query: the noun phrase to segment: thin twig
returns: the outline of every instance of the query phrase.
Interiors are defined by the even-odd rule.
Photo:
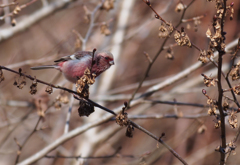
[[[3,66],[0,66],[0,69],[3,69],[12,72],[16,74],[18,74],[25,77],[43,84],[51,86],[51,87],[64,90],[70,93],[72,93],[78,95],[78,93],[69,89],[51,84],[45,82],[32,77],[32,76],[24,74],[20,72],[16,72],[16,71],[10,69]],[[162,141],[159,141],[159,140],[156,136],[152,134],[148,131],[144,129],[140,126],[131,121],[130,121],[133,126],[141,130],[150,136],[157,140],[170,150],[173,154],[175,156],[182,162],[184,162],[184,160],[173,150]],[[115,112],[104,107],[96,103],[89,99],[85,99],[93,105],[102,109],[116,116],[116,114]],[[42,117],[40,116],[38,121],[34,129],[27,139],[25,141],[22,146],[21,145],[19,150],[21,151],[22,148],[28,140],[37,129],[36,129]],[[16,163],[18,162],[20,154],[19,153],[16,159]],[[65,134],[67,135],[71,134],[69,133]],[[77,97],[74,98],[78,99]],[[66,141],[68,139],[67,137]],[[75,136],[77,135],[76,133]]]
[[[92,68],[94,64],[94,59],[96,50],[98,49],[94,48],[92,54],[92,60],[91,64],[90,73],[92,73]]]
[[[17,124],[6,134],[5,135],[4,139],[3,137],[0,144],[0,148],[3,146],[6,141],[7,140],[8,140],[10,135],[17,129],[17,127],[21,126],[21,124]],[[30,110],[22,117],[21,118],[18,122],[18,123],[23,122],[27,119],[29,118],[27,117],[31,114],[32,110],[32,107],[31,110]],[[13,123],[9,123],[5,126],[11,126],[12,124]]]
[[[134,98],[136,94],[142,86],[143,83],[148,76],[153,64],[164,49],[165,45],[169,38],[168,36],[167,39],[166,37],[160,47],[160,48],[152,60],[149,64],[146,71],[145,72],[144,76],[140,82],[137,88],[132,95],[133,96],[129,99],[128,104],[128,109],[130,106],[131,102]],[[174,28],[174,30],[168,35],[171,36],[171,35],[174,31],[175,30],[179,27],[182,22],[182,20],[185,14],[185,12],[187,9],[195,0],[192,0],[189,5],[185,8],[184,9],[179,22]],[[157,16],[157,18],[164,22],[165,24],[167,23],[154,9],[151,5],[151,4],[146,3],[148,2],[150,3],[149,1],[145,0],[142,1],[145,2],[153,11]],[[146,97],[148,96],[146,95],[145,95]]]
[[[41,151],[38,152],[37,157],[35,156],[33,156],[28,159],[25,160],[29,163],[29,161],[36,161],[36,159],[38,159],[42,156],[47,155],[45,154],[56,147],[61,143],[62,143],[70,138],[71,138],[79,134],[84,131],[88,130],[88,129],[100,124],[98,123],[100,123],[104,122],[110,118],[111,118],[111,115],[106,115],[106,116],[100,119],[95,121],[95,122],[84,125],[85,126],[78,129],[77,128],[74,130],[66,134],[66,136],[63,136],[57,140],[55,144],[55,142],[51,144],[45,148]],[[76,92],[69,90],[69,89],[57,86],[56,87],[56,88],[65,90],[71,93],[77,94],[76,93]],[[47,83],[43,82],[43,84],[50,85],[50,86],[54,86],[54,85]],[[15,71],[9,70],[14,73],[18,74],[20,73]],[[0,68],[7,70],[9,69],[3,68],[5,67],[0,66]],[[33,78],[30,76],[28,76],[31,80],[31,77],[33,81]],[[36,80],[39,82],[40,82],[40,80]],[[26,76],[27,78],[27,75],[25,75]]]
[[[202,104],[194,103],[190,103],[182,102],[168,101],[154,100],[144,100],[141,102],[146,103],[150,103],[154,104],[158,103],[162,104],[175,105],[187,106],[200,107],[205,108],[209,107],[211,106]]]
[[[200,68],[200,67],[204,65],[200,62],[196,62],[196,63],[192,65],[184,70],[175,75],[176,76],[171,77],[164,81],[160,83],[155,85],[150,88],[144,93],[138,98],[141,98],[149,96],[163,88],[181,79],[182,78],[186,77],[186,76]],[[232,48],[236,46],[238,43],[238,39],[236,39],[230,43],[226,46],[226,51],[228,51]],[[214,57],[212,58],[218,57],[218,51],[214,52]]]
[[[233,94],[234,101],[238,106],[239,108],[239,103],[236,98],[235,93],[234,93],[231,85],[229,79],[229,75],[231,71],[232,67],[227,74],[225,78],[229,86],[229,87],[231,90],[232,96]],[[233,56],[233,57],[232,61],[231,66],[233,66],[236,58],[236,55],[240,48],[240,38],[239,38],[237,47]],[[233,143],[237,143],[236,142],[240,134],[240,126],[239,126],[236,134],[233,140],[232,141]],[[229,157],[231,154],[232,150],[229,150],[231,151],[227,153],[225,158],[225,162],[226,164]]]
[[[131,119],[156,119],[171,118],[180,119],[178,118],[185,119],[195,119],[203,117],[206,117],[210,115],[206,113],[202,113],[204,114],[189,115],[185,115],[169,114],[160,114],[144,115],[129,115],[128,118]]]
[[[29,2],[20,6],[19,5],[20,10],[27,7],[28,6],[29,6],[38,0],[33,0]],[[5,18],[10,16],[10,17],[14,16],[14,12],[12,12],[10,13],[0,17],[0,20],[6,19]]]
[[[80,155],[78,156],[64,156],[60,155],[52,156],[47,155],[44,157],[49,158],[60,158],[75,159],[104,159],[117,157],[118,158],[126,157],[130,158],[134,158],[136,156],[128,155],[122,155],[122,153],[120,157],[117,155],[121,149],[121,147],[119,147],[112,155],[104,156],[95,156],[97,157],[92,156],[84,157]]]
[[[235,144],[240,134],[240,126],[239,126],[235,136],[233,140],[232,139],[233,144]],[[225,159],[225,164],[226,164],[228,159],[232,152],[232,150],[229,150],[231,151],[227,153]]]
[[[70,96],[69,107],[68,108],[68,112],[66,117],[66,121],[64,129],[64,134],[68,132],[69,130],[69,126],[71,115],[73,105],[74,99],[74,97],[72,96]],[[74,84],[72,87],[72,90],[76,89],[75,88]]]
[[[5,66],[5,67],[13,69],[13,68],[17,68],[27,65],[31,65],[44,63],[49,61],[53,61],[56,57],[54,54],[53,56],[45,57],[39,59],[33,60],[27,60],[20,62],[12,64]]]
[[[6,4],[0,4],[0,8],[2,8],[16,5],[19,3],[13,2],[10,3]]]
[[[37,128],[42,118],[42,116],[40,116],[33,130],[30,134],[25,140],[22,145],[19,145],[19,148],[17,156],[15,162],[15,164],[17,164],[19,160],[21,153],[22,150],[26,143],[30,138],[37,130]]]
[[[226,76],[224,77],[228,85],[231,90],[231,93],[233,97],[233,99],[236,105],[240,108],[240,105],[232,88],[232,86],[229,80],[229,76],[233,66],[234,66],[235,61],[237,52],[239,51],[240,47],[240,38],[239,38],[237,47],[235,52],[233,56],[233,58],[231,64],[232,67],[230,68]]]
[[[103,4],[105,0],[101,0],[103,1],[97,5],[91,13],[90,16],[90,22],[88,30],[82,42],[83,42],[82,45],[82,50],[85,50],[86,49],[86,45],[89,38],[92,32],[92,28],[93,30],[95,23],[94,25],[95,19],[95,15],[96,13],[100,8]]]
[[[187,161],[186,163],[185,160],[175,151],[169,146],[160,138],[157,137],[150,132],[145,129],[142,127],[131,121],[129,122],[136,128],[140,130],[151,137],[159,142],[165,147],[178,159],[185,165],[187,165]]]
[[[221,125],[221,138],[220,155],[221,153],[220,161],[220,165],[224,165],[225,159],[225,151],[224,151],[226,147],[226,139],[225,116],[223,110],[222,104],[223,94],[222,81],[221,83],[222,75],[222,71],[223,55],[226,53],[220,49],[222,49],[220,45],[218,49],[217,47],[219,53],[218,62],[218,72],[217,76],[218,80],[217,84],[218,86],[218,108],[220,113]],[[221,20],[221,34],[223,38],[223,31],[225,18],[226,8],[226,0],[223,0],[223,8],[224,6],[223,14]],[[225,42],[223,41],[222,41],[220,42]]]
[[[7,28],[1,28],[0,33],[0,41],[7,39],[11,37],[15,34],[26,29],[41,19],[47,16],[56,10],[59,9],[63,8],[64,5],[66,5],[72,1],[70,0],[57,0],[59,1],[55,1],[33,13],[27,17],[22,19],[18,22],[17,26],[16,26],[13,28],[5,27]]]

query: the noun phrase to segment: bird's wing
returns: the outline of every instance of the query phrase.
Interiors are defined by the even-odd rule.
[[[92,52],[88,51],[80,51],[76,52],[72,55],[65,56],[60,58],[60,59],[53,61],[57,63],[59,62],[62,62],[70,60],[75,60],[80,59],[85,56],[92,56]]]

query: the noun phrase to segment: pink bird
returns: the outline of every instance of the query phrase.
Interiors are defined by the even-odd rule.
[[[65,77],[65,78],[71,82],[76,83],[77,79],[83,76],[84,72],[87,67],[90,69],[92,64],[92,55],[93,53],[89,51],[79,51],[73,54],[74,55],[65,56],[57,60],[56,60],[54,65],[48,65],[33,67],[30,69],[36,70],[54,68],[61,71]],[[94,55],[94,57],[92,69],[92,73],[95,73],[97,77],[98,76],[112,65],[114,65],[114,61],[112,53],[108,51],[96,51]]]

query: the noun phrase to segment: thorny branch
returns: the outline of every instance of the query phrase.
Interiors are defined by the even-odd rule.
[[[78,95],[79,94],[75,91],[73,91],[67,88],[59,86],[57,86],[53,84],[48,83],[38,79],[36,79],[33,77],[29,75],[23,74],[25,73],[20,73],[16,71],[5,67],[0,65],[0,71],[1,69],[9,71],[16,74],[22,75],[31,80],[35,80],[40,83],[47,85],[53,88],[60,89],[68,92],[72,94]],[[104,107],[96,103],[89,99],[85,99],[95,106],[100,108],[104,110],[113,114],[116,114],[112,111],[111,111]]]
[[[219,150],[221,154],[220,164],[223,165],[224,163],[225,157],[226,141],[225,120],[225,115],[223,111],[222,101],[224,94],[223,96],[223,91],[221,79],[222,75],[223,74],[230,88],[231,88],[231,85],[228,79],[228,75],[227,78],[223,73],[222,70],[223,59],[222,58],[225,53],[224,48],[225,50],[225,42],[224,44],[225,38],[225,34],[226,34],[223,29],[224,28],[224,24],[226,13],[227,8],[226,4],[226,0],[221,1],[216,1],[216,6],[218,10],[218,12],[217,10],[218,15],[215,15],[213,26],[215,30],[216,33],[218,33],[217,30],[219,29],[217,20],[218,18],[220,21],[220,28],[221,32],[220,33],[221,37],[217,38],[217,34],[215,37],[214,35],[215,43],[219,44],[213,47],[211,44],[212,48],[215,47],[219,54],[218,59],[218,64],[217,64],[213,61],[212,61],[216,66],[218,69],[217,79],[218,79],[217,83],[218,89],[218,95],[217,106],[219,110],[220,114],[221,135],[221,146]],[[147,69],[146,73],[143,79],[129,101],[129,105],[132,100],[133,100],[135,95],[139,89],[140,89],[143,82],[148,75],[150,69],[155,60],[161,52],[163,46],[168,38],[166,38],[163,43],[159,51],[152,61],[149,60],[149,65]],[[152,6],[149,0],[143,0],[156,15],[154,17],[158,19],[168,26],[169,26],[169,23],[162,18],[156,11]],[[174,27],[173,25],[174,30],[177,30],[178,32],[177,27],[178,26],[183,22],[183,18],[187,8],[185,7],[182,15],[180,21],[176,27]],[[232,89],[231,90],[234,100],[234,101],[237,105],[239,108],[239,103],[238,103],[235,95]],[[187,46],[191,46],[191,45],[200,51],[202,50],[192,43]],[[171,35],[173,31],[169,31],[169,36]],[[187,6],[190,6],[193,2],[192,0],[191,3]],[[177,38],[174,35],[175,39]]]
[[[221,141],[220,152],[221,156],[220,161],[220,165],[223,165],[225,162],[225,157],[226,139],[226,135],[225,120],[225,116],[223,110],[222,104],[223,94],[222,81],[221,83],[222,77],[222,72],[223,56],[225,53],[225,51],[223,49],[221,44],[224,43],[224,38],[223,40],[224,35],[223,31],[225,18],[226,8],[226,0],[223,0],[223,10],[222,17],[218,16],[220,17],[221,25],[221,32],[222,38],[217,48],[216,48],[219,53],[218,62],[218,72],[217,76],[218,80],[217,84],[218,88],[218,103],[217,101],[219,112],[220,112],[221,126]],[[216,28],[217,30],[217,27],[213,27]],[[219,7],[218,10],[220,10]],[[215,23],[217,24],[216,21]]]
[[[22,76],[24,76],[29,79],[52,87],[54,88],[63,90],[68,92],[74,94],[74,99],[75,98],[79,100],[79,98],[75,96],[75,95],[79,96],[79,93],[78,93],[67,88],[62,87],[60,86],[56,86],[52,84],[47,83],[43,81],[32,77],[32,76],[24,74],[23,73],[19,71],[19,72],[13,70],[5,67],[4,66],[0,66],[0,71],[1,69],[6,70],[19,75]],[[160,139],[158,138],[154,135],[142,127],[138,125],[130,120],[129,119],[129,123],[131,123],[131,125],[137,128],[153,138],[154,139],[158,141],[162,144],[177,158],[182,162],[184,163],[182,164],[187,164],[175,151]],[[87,101],[93,105],[110,113],[116,116],[117,114],[113,111],[107,108],[100,105],[89,99],[86,99]],[[25,140],[24,145],[26,142],[36,130],[37,126],[41,119],[41,117],[40,117],[38,122],[33,131],[30,135],[30,136]],[[18,162],[19,156],[18,154],[16,161],[17,162]],[[21,147],[18,149],[20,150],[23,148]]]
[[[159,50],[156,54],[152,60],[149,60],[149,64],[146,71],[145,72],[144,76],[140,82],[137,88],[132,95],[133,96],[129,99],[128,104],[129,107],[132,100],[133,100],[137,92],[138,92],[146,78],[147,78],[152,67],[152,66],[158,57],[164,49],[165,45],[167,42],[169,38],[169,37],[166,37],[161,45]],[[168,23],[154,10],[154,9],[151,5],[150,1],[148,0],[143,0],[143,2],[145,2],[153,11],[156,15],[155,17],[160,20],[166,24]],[[180,25],[181,25],[183,17],[184,17],[185,13],[188,8],[195,0],[192,0],[187,7],[184,8],[182,15],[179,22],[176,26],[176,27],[173,26],[176,31],[177,29]],[[173,29],[173,31],[169,33],[169,36],[175,31]],[[198,50],[200,50],[199,47]],[[145,97],[147,97],[146,95]]]
[[[88,124],[85,126],[78,129],[76,129],[59,138],[58,141],[44,148],[43,150],[39,151],[37,155],[34,155],[30,157],[21,163],[19,164],[26,163],[31,163],[36,161],[42,157],[55,148],[62,143],[79,134],[89,129],[102,123],[103,122],[105,122],[111,118],[112,117],[106,114],[107,115],[98,121]],[[158,89],[163,87],[170,83],[171,83],[171,81],[175,81],[175,79],[179,79],[179,75],[175,75],[177,76],[173,76],[170,81],[166,84],[165,82],[161,82],[163,83],[156,85],[159,87],[157,87]],[[228,51],[237,45],[237,40],[234,40],[234,41],[228,44],[226,48],[227,52]],[[202,65],[198,62],[189,68],[193,68],[193,70],[194,70]],[[184,74],[189,74],[189,71],[185,71],[184,69]],[[140,101],[138,102],[134,102],[134,104],[137,104],[142,102]],[[13,71],[14,73],[19,74],[18,72],[14,71]],[[217,56],[216,52],[215,54],[214,52],[215,56]],[[153,91],[156,91],[155,87]],[[45,85],[49,85],[48,83]],[[67,87],[66,90],[68,91]],[[153,89],[149,90],[152,91],[152,90]],[[149,92],[148,90],[147,94]],[[105,117],[108,116],[110,117]],[[56,87],[58,87],[57,85]],[[59,89],[61,89],[60,87]],[[63,89],[65,89],[64,87]],[[152,93],[151,91],[150,93]],[[74,91],[73,92],[74,94]]]
[[[222,122],[222,117],[224,121],[224,119],[225,113],[223,112],[222,105],[222,101],[223,97],[226,97],[223,94],[224,91],[223,91],[221,82],[218,85],[219,93],[218,102],[221,119]],[[218,65],[216,65],[218,68],[218,80],[221,81],[221,74],[220,73],[222,69],[222,59],[219,59],[226,53],[224,52],[219,51],[219,58]],[[227,76],[223,76],[226,80],[231,90],[233,97],[234,102],[239,106],[239,104],[234,93],[230,83],[228,79],[228,74]],[[87,100],[87,101],[92,103],[92,104],[101,108],[114,115],[116,115],[116,113],[96,103],[91,101],[92,100]],[[148,58],[149,56],[146,57],[149,59],[149,66],[150,66],[149,71],[148,71],[145,73],[147,73],[142,82],[142,83],[139,84],[139,88],[135,91],[138,91],[141,87],[143,82],[148,75],[148,72],[149,72],[151,68],[151,65],[155,62],[150,58]],[[221,165],[223,161],[222,156],[223,155],[223,159],[225,155],[223,145],[224,143],[226,148],[226,136],[225,138],[225,144],[223,140],[222,141],[222,145],[220,149],[221,155]],[[226,1],[224,1],[224,15],[222,19],[221,26],[222,33],[223,35],[224,18],[226,10]],[[151,7],[154,12],[156,12],[151,6],[149,1],[147,0],[144,2],[146,3]],[[171,151],[171,147],[169,150],[178,158],[177,152],[176,154],[175,151]],[[159,19],[165,23],[167,22],[161,17],[159,15],[158,18]],[[161,138],[158,138],[158,141],[164,145],[164,143]],[[64,88],[63,87],[55,86],[56,88],[64,90]],[[135,93],[134,95],[133,93],[131,100],[130,99],[129,104],[134,98]],[[221,129],[222,135],[226,133],[224,131],[223,128]],[[159,53],[154,57],[158,58],[157,57],[161,52],[162,46]],[[221,122],[221,128],[223,124],[225,130],[225,123]],[[182,19],[181,17],[180,24],[182,22],[184,14],[182,14]],[[0,69],[4,69],[7,70],[7,69],[0,66]],[[146,133],[144,130],[145,129],[138,128],[144,132]],[[238,135],[236,135],[236,139],[238,136],[240,131],[238,131]],[[148,135],[154,138],[155,139],[154,137],[150,135],[147,133]],[[193,46],[199,50],[198,48],[193,45]],[[51,83],[50,86],[54,87]],[[134,125],[134,124],[131,120],[132,125]],[[70,92],[74,94],[74,91]],[[186,161],[185,163],[183,159],[183,162],[185,165]],[[193,0],[190,4],[195,1]],[[185,8],[183,13],[186,11]],[[225,137],[221,136],[222,139]],[[179,160],[181,160],[182,161],[180,156]],[[175,30],[177,29],[174,26]],[[227,158],[226,156],[225,163]],[[27,77],[30,79],[31,75],[30,77]],[[136,125],[139,127],[141,126]],[[28,76],[26,75],[25,75],[26,77]],[[19,145],[20,147],[22,146],[20,145]],[[166,42],[163,44],[164,45]],[[19,73],[22,74],[24,73]],[[29,138],[31,135],[28,137]]]

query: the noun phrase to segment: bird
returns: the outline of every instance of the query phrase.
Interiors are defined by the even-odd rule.
[[[32,70],[36,70],[47,69],[53,68],[58,70],[63,73],[64,77],[69,81],[73,83],[77,83],[75,82],[84,75],[84,72],[88,66],[89,70],[91,67],[91,73],[93,73],[97,76],[98,76],[109,68],[113,65],[114,65],[114,58],[111,52],[104,50],[102,51],[97,51],[94,53],[94,57],[92,61],[93,52],[91,51],[78,51],[71,55],[65,56],[60,58],[60,59],[53,61],[56,63],[52,65],[45,65],[41,66],[31,67]]]

